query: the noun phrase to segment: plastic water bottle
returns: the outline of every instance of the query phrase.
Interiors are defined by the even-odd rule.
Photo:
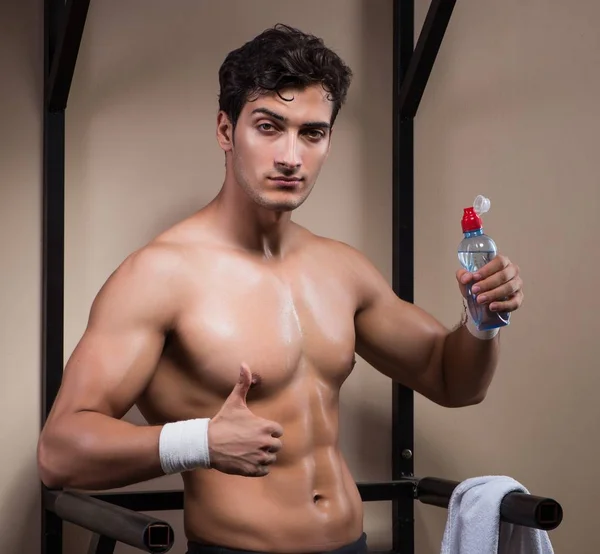
[[[497,254],[497,248],[494,240],[483,232],[483,226],[480,215],[490,210],[490,200],[479,194],[475,199],[472,207],[465,208],[461,224],[464,237],[458,248],[458,259],[463,268],[469,272],[475,273],[494,258]],[[467,304],[472,319],[477,329],[481,331],[493,329],[508,325],[510,321],[510,313],[492,312],[486,304],[482,305],[476,302],[476,296],[471,291],[471,283],[467,287]]]

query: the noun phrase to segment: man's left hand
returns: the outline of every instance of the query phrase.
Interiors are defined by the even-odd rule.
[[[467,289],[468,285],[472,283],[472,293],[477,296],[477,302],[482,305],[488,304],[490,310],[496,312],[511,312],[519,309],[523,301],[522,280],[519,274],[519,267],[511,262],[507,257],[499,254],[487,264],[475,273],[471,273],[463,269],[457,270],[456,277],[463,297],[467,298],[468,294]]]

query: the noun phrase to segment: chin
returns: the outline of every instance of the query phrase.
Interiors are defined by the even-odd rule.
[[[263,199],[263,201],[257,202],[260,206],[271,211],[284,212],[288,212],[293,211],[299,207],[303,203],[304,199],[301,199],[297,201],[286,201]]]
[[[302,205],[307,198],[307,195],[289,194],[285,194],[287,198],[282,195],[258,194],[253,197],[254,201],[259,205],[267,210],[281,212],[288,212],[293,211]]]

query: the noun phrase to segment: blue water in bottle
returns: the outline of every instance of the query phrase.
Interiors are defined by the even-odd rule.
[[[490,202],[486,197],[478,196],[475,200],[473,207],[465,208],[461,224],[464,236],[458,248],[458,259],[463,268],[469,272],[474,273],[494,258],[497,254],[497,248],[494,240],[483,232],[483,225],[479,214],[489,211]],[[487,304],[481,305],[476,302],[476,296],[471,293],[471,285],[468,285],[467,305],[472,319],[479,330],[488,330],[508,325],[510,321],[510,313],[491,312]]]

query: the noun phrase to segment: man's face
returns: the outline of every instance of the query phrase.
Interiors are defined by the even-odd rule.
[[[241,113],[233,135],[233,140],[226,149],[231,152],[231,166],[237,184],[260,206],[276,211],[290,211],[298,207],[306,200],[314,185],[329,151],[330,144],[332,105],[321,86],[312,86],[303,90],[293,89],[282,90],[281,95],[285,100],[275,93],[261,96],[257,99],[246,103]]]

